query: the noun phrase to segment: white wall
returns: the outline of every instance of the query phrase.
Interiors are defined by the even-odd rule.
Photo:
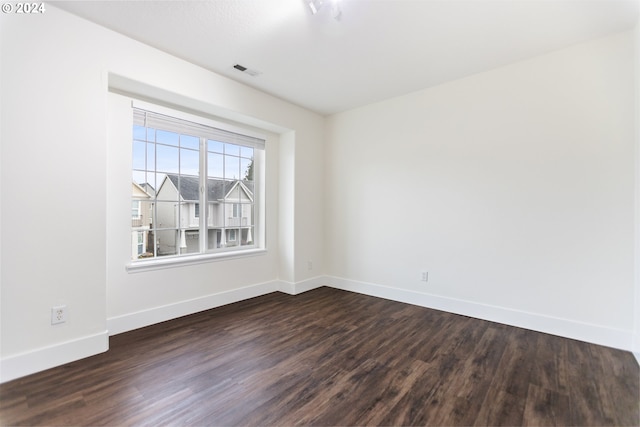
[[[322,166],[323,117],[215,74],[90,23],[48,5],[46,14],[35,16],[4,15],[0,18],[2,46],[2,125],[1,129],[2,189],[1,265],[2,381],[102,351],[107,349],[107,328],[116,328],[116,332],[275,289],[280,275],[291,281],[303,281],[316,275],[299,260],[312,260],[320,273],[323,267]],[[127,143],[119,140],[117,131],[107,126],[110,101],[109,85],[168,102],[184,104],[190,108],[264,129],[271,135],[267,147],[268,255],[149,272],[125,273],[130,236],[121,211],[130,195],[120,194],[121,184],[129,180]],[[70,318],[64,325],[50,326],[50,306],[67,303]],[[282,257],[278,239],[284,234],[291,243]],[[287,143],[284,155],[279,149],[279,133]],[[280,156],[286,157],[285,170],[280,170]],[[283,177],[294,177],[297,183],[279,181]]]
[[[633,33],[625,32],[408,95],[331,116],[327,119],[326,180],[326,267],[334,285],[402,300],[419,300],[422,304],[630,349],[634,318],[634,104]],[[429,282],[419,281],[421,270],[429,270]]]
[[[634,344],[633,349],[637,360],[640,364],[640,22],[635,26],[635,83],[636,105],[635,118],[636,122],[635,149],[635,170],[636,174],[635,179],[635,184],[636,188],[635,197],[636,208],[635,213],[635,305],[635,325]]]

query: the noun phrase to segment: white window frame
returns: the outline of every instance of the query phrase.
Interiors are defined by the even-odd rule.
[[[132,107],[218,129],[262,140],[263,146],[254,146],[253,170],[254,178],[254,189],[253,193],[254,203],[252,226],[253,240],[251,245],[234,245],[224,248],[218,248],[214,251],[208,250],[206,241],[208,233],[209,202],[206,198],[206,194],[199,201],[201,207],[205,205],[205,213],[201,211],[199,216],[200,226],[200,252],[192,254],[180,254],[133,260],[125,266],[129,272],[144,271],[219,260],[258,255],[266,253],[265,228],[264,216],[265,212],[264,183],[265,176],[264,172],[266,144],[266,137],[262,134],[253,130],[242,127],[220,122],[200,116],[141,101],[133,100]],[[202,191],[207,182],[206,151],[206,144],[200,144],[204,146],[204,157],[202,146],[201,151],[201,179],[202,186],[199,193],[207,193]]]

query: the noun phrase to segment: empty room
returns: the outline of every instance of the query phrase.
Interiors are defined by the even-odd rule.
[[[283,0],[9,2],[3,2],[0,17],[0,425],[537,425],[634,426],[640,423],[640,4],[635,0]]]

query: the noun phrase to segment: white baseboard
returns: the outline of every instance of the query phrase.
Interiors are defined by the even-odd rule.
[[[299,282],[293,282],[279,281],[279,285],[278,290],[284,293],[292,295],[296,295],[314,289],[327,285],[327,280],[326,276],[318,276]]]
[[[616,329],[528,312],[510,309],[506,308],[401,289],[329,276],[324,279],[327,285],[335,288],[439,310],[494,322],[592,343],[624,350],[632,351],[633,332],[629,330]]]
[[[101,353],[108,350],[108,334],[105,330],[104,332],[99,333],[41,348],[31,351],[7,357],[0,360],[0,383],[2,383],[26,376],[38,372]]]
[[[170,304],[120,316],[112,317],[107,320],[107,324],[109,335],[114,335],[173,319],[244,300],[274,292],[279,290],[281,281],[271,281],[231,290]]]
[[[326,284],[325,276],[318,276],[299,282],[289,282],[278,280],[253,285],[246,287],[209,295],[202,297],[128,314],[107,319],[107,324],[110,335],[114,335],[154,324],[240,301],[278,291],[292,295],[296,295],[303,292],[320,287]]]
[[[117,334],[232,303],[278,291],[292,295],[296,295],[319,287],[326,286],[434,309],[495,322],[634,352],[636,358],[640,365],[640,352],[634,346],[634,336],[632,331],[616,329],[538,314],[461,300],[331,276],[318,276],[301,282],[272,281],[210,295],[107,319],[108,331],[20,354],[8,357],[0,360],[0,383],[8,381],[103,352],[108,350],[108,336]]]

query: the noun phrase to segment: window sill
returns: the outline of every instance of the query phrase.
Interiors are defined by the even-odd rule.
[[[142,260],[131,262],[125,266],[128,273],[134,273],[141,272],[192,265],[212,262],[263,255],[267,253],[266,249],[259,248],[257,249],[252,249],[214,253],[188,255],[146,260]]]

